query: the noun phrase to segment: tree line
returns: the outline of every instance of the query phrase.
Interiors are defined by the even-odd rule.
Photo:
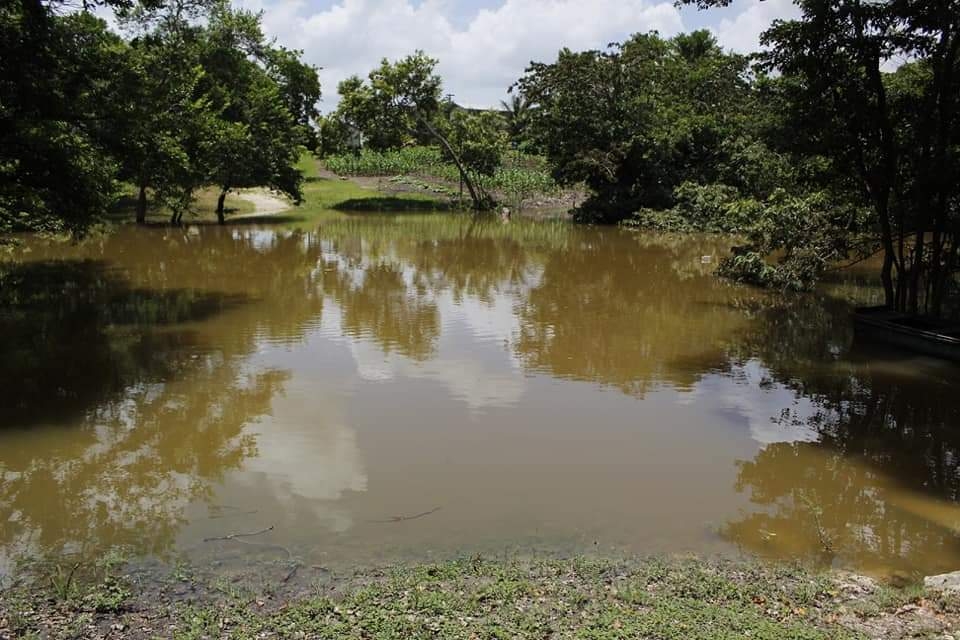
[[[554,63],[533,63],[515,87],[531,104],[531,134],[553,163],[555,177],[562,182],[584,181],[593,194],[575,216],[588,222],[626,222],[647,227],[735,231],[747,239],[721,267],[721,272],[745,281],[791,289],[808,289],[826,270],[879,254],[886,304],[894,309],[937,316],[956,312],[960,239],[960,2],[949,0],[836,1],[796,0],[800,19],[775,22],[762,36],[763,51],[746,57],[722,51],[707,31],[666,38],[644,33],[604,50],[581,52],[561,51]],[[727,4],[726,0],[699,0],[701,8]]]
[[[459,110],[444,96],[435,61],[421,52],[340,83],[341,105],[322,127],[325,141],[342,141],[344,128],[362,133],[369,148],[388,149],[434,140],[467,176],[491,171],[504,144],[545,156],[559,185],[586,185],[591,197],[573,213],[576,220],[588,223],[617,223],[662,230],[735,232],[746,239],[721,266],[721,273],[742,281],[785,289],[809,289],[829,270],[879,254],[886,303],[895,309],[937,316],[956,312],[960,245],[960,4],[957,0],[799,1],[800,19],[776,22],[762,36],[763,51],[747,56],[724,51],[709,32],[701,31],[665,38],[652,31],[602,49],[576,52],[563,48],[553,62],[533,62],[511,89],[511,100],[497,113]],[[701,8],[726,4],[725,0],[700,0]],[[485,197],[470,187],[478,207]]]
[[[591,52],[563,49],[552,62],[533,62],[510,90],[512,98],[498,110],[463,110],[444,91],[435,60],[421,51],[340,82],[338,110],[323,118],[315,112],[320,89],[315,69],[301,62],[299,54],[265,41],[257,15],[233,9],[223,0],[106,0],[133,37],[121,38],[88,11],[64,13],[59,0],[16,0],[0,10],[0,228],[80,229],[114,197],[118,180],[136,186],[141,221],[149,193],[168,206],[177,223],[200,185],[219,185],[221,221],[224,195],[232,188],[262,184],[299,198],[301,178],[294,164],[304,145],[324,154],[362,146],[378,151],[432,144],[455,167],[477,209],[494,204],[483,183],[501,167],[507,149],[543,156],[558,185],[585,185],[590,197],[573,212],[577,221],[661,229],[734,232],[745,239],[721,265],[723,275],[781,289],[809,289],[830,269],[878,255],[886,304],[899,310],[940,316],[957,312],[960,224],[960,0],[797,0],[799,19],[775,22],[762,36],[763,51],[748,56],[724,51],[706,30],[665,38],[651,31]],[[707,9],[727,0],[684,0]]]
[[[234,188],[264,185],[299,200],[302,178],[296,167],[302,148],[314,145],[313,121],[321,91],[316,69],[302,62],[300,53],[269,42],[261,31],[260,15],[232,8],[226,0],[159,0],[86,2],[81,10],[72,9],[60,0],[15,0],[0,6],[0,232],[26,230],[82,232],[117,201],[125,182],[136,191],[136,220],[144,223],[149,196],[171,211],[171,222],[179,224],[201,186],[214,185],[219,188],[217,215],[223,223],[225,195]],[[113,31],[93,11],[99,5],[113,10],[125,37]]]

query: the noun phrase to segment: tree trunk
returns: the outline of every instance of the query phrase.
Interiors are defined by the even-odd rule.
[[[141,182],[139,188],[138,199],[136,209],[136,224],[145,224],[147,202],[146,185]]]
[[[217,216],[218,224],[223,225],[225,224],[225,214],[224,210],[225,198],[229,189],[223,188],[218,198],[216,212]]]
[[[881,273],[881,279],[884,291],[885,299],[885,305],[890,308],[896,308],[896,299],[893,282],[892,272],[895,261],[895,250],[893,244],[892,232],[889,218],[887,217],[888,213],[888,209],[885,204],[875,200],[875,209],[879,215],[881,226],[881,236],[884,258]]]
[[[913,264],[909,283],[908,304],[909,313],[917,314],[919,311],[919,296],[922,283],[922,277],[925,266],[924,256],[925,250],[925,232],[923,228],[920,228],[916,231]]]
[[[481,210],[485,208],[487,204],[486,199],[480,196],[478,191],[469,175],[463,166],[459,156],[454,150],[449,142],[434,128],[424,119],[420,119],[421,122],[431,135],[435,137],[444,147],[450,155],[458,169],[461,179],[467,187],[476,210]]]

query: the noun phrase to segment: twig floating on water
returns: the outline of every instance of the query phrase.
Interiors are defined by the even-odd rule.
[[[428,511],[410,516],[394,516],[388,519],[380,520],[372,520],[369,522],[378,523],[394,523],[418,519],[432,514],[440,510],[442,508],[438,506]]]
[[[282,580],[282,583],[285,584],[289,582],[298,571],[300,567],[300,563],[295,563],[293,566]]]
[[[273,530],[274,526],[272,525],[262,530],[248,533],[237,533],[219,537],[212,537],[204,538],[204,542],[207,542],[223,540],[234,540],[238,538],[255,536],[263,534]]]

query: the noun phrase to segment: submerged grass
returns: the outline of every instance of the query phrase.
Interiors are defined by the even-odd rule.
[[[59,637],[80,632],[76,637],[105,637],[118,630],[114,637],[194,639],[209,638],[574,638],[599,640],[627,638],[703,640],[740,638],[818,640],[868,637],[858,629],[864,619],[876,620],[907,602],[923,602],[923,591],[879,588],[859,596],[853,609],[835,575],[810,573],[795,567],[772,566],[740,561],[663,558],[618,562],[584,557],[565,560],[496,561],[476,557],[437,564],[366,571],[329,579],[286,593],[282,584],[252,589],[221,578],[205,583],[194,577],[186,591],[180,578],[142,588],[121,604],[100,608],[90,596],[61,600],[38,586],[9,589],[0,595],[0,637]],[[103,587],[107,578],[80,588],[83,593],[116,592]],[[870,637],[908,637],[872,633]]]

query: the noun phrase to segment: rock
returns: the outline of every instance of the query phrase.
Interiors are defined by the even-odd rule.
[[[840,591],[849,597],[856,598],[860,596],[872,594],[876,590],[877,586],[876,581],[869,577],[852,573],[841,573],[837,586]]]
[[[916,611],[920,610],[919,606],[915,604],[908,604],[901,607],[895,611],[895,615],[902,615]]]
[[[928,576],[924,578],[924,587],[928,589],[945,592],[960,593],[960,571],[932,576]]]

